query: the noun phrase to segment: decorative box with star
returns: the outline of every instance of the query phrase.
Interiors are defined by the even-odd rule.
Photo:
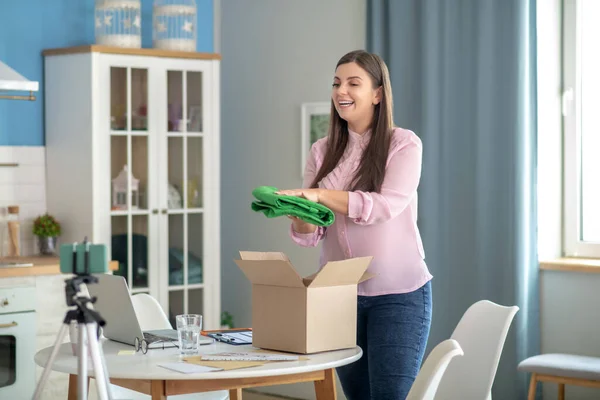
[[[131,48],[141,48],[141,0],[95,0],[95,33],[96,43],[102,45]]]
[[[195,0],[155,0],[153,7],[153,48],[181,51],[196,51],[196,31],[197,9]]]

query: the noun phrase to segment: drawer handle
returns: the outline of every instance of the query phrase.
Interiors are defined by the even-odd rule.
[[[2,324],[0,324],[0,328],[9,328],[13,327],[18,326],[18,323],[13,321],[12,323]]]

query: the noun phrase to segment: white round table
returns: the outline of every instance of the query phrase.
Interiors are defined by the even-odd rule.
[[[336,399],[335,373],[334,368],[349,364],[359,359],[363,355],[360,347],[349,349],[303,355],[299,361],[270,362],[260,366],[223,371],[186,374],[160,367],[160,364],[182,361],[177,348],[159,349],[148,350],[147,354],[137,353],[133,355],[117,355],[122,350],[131,351],[134,347],[102,338],[101,343],[111,383],[120,386],[150,395],[153,400],[162,400],[171,395],[222,390],[229,390],[231,400],[241,399],[241,388],[257,387],[313,381],[318,399]],[[77,396],[77,357],[72,354],[71,343],[66,343],[61,346],[51,370],[70,374],[68,400],[75,400]],[[201,346],[199,354],[207,354],[223,352],[246,352],[258,350],[250,345],[234,346],[218,342]],[[45,368],[52,350],[52,346],[39,351],[34,357],[37,365]],[[88,356],[88,375],[94,377],[91,361]]]

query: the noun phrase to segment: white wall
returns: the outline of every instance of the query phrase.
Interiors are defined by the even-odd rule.
[[[289,219],[269,219],[250,210],[252,188],[261,185],[270,185],[282,188],[301,187],[300,108],[303,102],[328,101],[335,66],[339,58],[348,51],[365,47],[366,29],[366,0],[305,0],[301,1],[263,0],[258,1],[228,0],[220,2],[221,27],[220,46],[222,58],[222,309],[232,313],[238,326],[251,326],[251,286],[233,261],[239,250],[272,251],[284,251],[298,267],[300,274],[307,275],[315,271],[318,259],[318,249],[305,249],[294,245],[288,237]],[[314,398],[312,385],[307,384],[277,389],[280,393],[305,398]]]
[[[543,353],[554,353],[558,352],[600,357],[600,313],[599,309],[600,299],[600,273],[583,273],[559,271],[544,271],[541,275],[541,305],[542,309],[541,328],[541,347]],[[595,389],[571,386],[566,386],[566,399],[595,400],[600,399],[600,389]],[[557,400],[557,384],[543,383],[544,400]]]

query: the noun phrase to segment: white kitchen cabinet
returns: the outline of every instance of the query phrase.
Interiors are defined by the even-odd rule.
[[[92,242],[107,244],[112,259],[120,262],[119,274],[125,276],[132,293],[146,292],[156,297],[173,322],[175,314],[198,313],[204,315],[204,328],[213,329],[220,327],[220,171],[219,148],[220,56],[213,54],[174,52],[152,49],[124,49],[101,46],[85,46],[44,51],[45,70],[44,76],[45,128],[47,171],[47,210],[63,223],[62,243],[81,241],[86,235]],[[113,191],[113,180],[124,170],[126,190],[122,193]],[[137,183],[138,191],[131,191]]]

